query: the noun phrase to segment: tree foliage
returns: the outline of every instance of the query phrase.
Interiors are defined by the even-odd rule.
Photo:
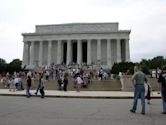
[[[119,63],[115,63],[112,68],[111,73],[116,74],[120,73],[118,72],[123,72],[129,74],[133,73],[134,66],[135,64],[131,62],[121,62]]]
[[[142,67],[142,71],[147,74],[150,74],[150,69],[155,69],[160,68],[164,65],[166,65],[166,58],[165,60],[163,56],[156,56],[158,57],[154,57],[153,59],[147,59],[149,60],[143,59],[142,59],[140,63],[124,62],[119,63],[115,63],[112,68],[112,73],[115,74],[119,74],[117,73],[122,72],[132,74],[134,71],[134,67],[136,64],[140,64]]]
[[[0,65],[6,64],[6,61],[4,59],[0,58]]]
[[[166,65],[166,58],[165,60],[163,56],[156,56],[158,57],[153,57],[155,58],[147,60],[145,59],[141,59],[143,60],[139,63],[143,66],[145,66],[149,69],[155,69],[160,68],[164,65]]]
[[[7,65],[5,60],[1,58],[0,59],[0,73],[6,72],[6,69]]]
[[[14,59],[12,62],[8,63],[7,64],[5,60],[0,58],[0,73],[4,73],[8,72],[13,73],[14,71],[18,71],[17,72],[22,70],[21,65],[22,61],[18,59]]]

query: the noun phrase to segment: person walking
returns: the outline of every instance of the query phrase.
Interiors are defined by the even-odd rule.
[[[151,104],[150,101],[151,100],[152,88],[150,84],[151,83],[146,82],[144,83],[145,91],[145,96],[147,100],[147,104]]]
[[[31,95],[30,90],[32,81],[30,76],[27,76],[27,83],[26,92],[28,99]]]
[[[14,93],[16,91],[16,87],[14,82],[14,78],[12,77],[9,79],[10,81],[9,91],[12,91],[12,89]]]
[[[83,80],[81,78],[79,74],[77,74],[76,81],[76,88],[77,92],[80,92],[81,85],[83,84]]]
[[[35,95],[37,95],[40,88],[41,78],[42,80],[41,75],[42,77],[42,73],[39,73],[39,82],[36,90]]]
[[[161,90],[161,96],[162,100],[163,110],[162,114],[166,114],[166,67],[165,65],[162,69],[161,75],[160,73],[158,80],[159,90],[160,92]]]
[[[64,84],[63,89],[65,91],[67,91],[68,79],[68,73],[66,72],[65,71],[63,83]]]
[[[45,84],[46,80],[44,78],[42,74],[41,76],[41,80],[39,90],[40,90],[41,98],[44,98],[45,96],[44,87],[45,89]]]
[[[130,112],[135,113],[137,108],[137,106],[138,98],[141,97],[142,109],[141,114],[145,115],[145,93],[144,82],[148,82],[147,81],[146,75],[141,71],[141,66],[139,65],[137,66],[136,67],[136,71],[132,77],[132,81],[134,88],[134,100],[132,110],[131,108]]]
[[[123,76],[122,72],[119,72],[119,77],[121,85],[121,90],[124,90],[124,83]]]

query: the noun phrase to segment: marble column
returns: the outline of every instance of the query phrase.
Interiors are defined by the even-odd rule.
[[[50,66],[52,62],[52,55],[51,57],[52,53],[52,41],[48,41],[48,58],[47,65]]]
[[[39,44],[39,67],[42,67],[43,63],[43,41],[40,41]]]
[[[97,41],[97,62],[101,64],[101,40],[99,38]]]
[[[57,58],[57,64],[61,64],[62,62],[62,41],[60,40],[58,40],[58,45]]]
[[[23,55],[23,60],[22,67],[29,65],[29,47],[28,42],[24,42]]]
[[[71,46],[71,40],[67,40],[67,65],[69,65],[70,64],[72,60],[71,59],[71,51],[72,53]]]
[[[126,62],[130,62],[130,53],[129,49],[130,51],[129,46],[129,39],[126,39],[125,42],[125,52],[126,50],[125,56],[125,60]]]
[[[121,46],[120,39],[117,39],[117,50],[116,48],[117,52],[117,63],[121,62]]]
[[[108,66],[112,66],[111,61],[111,40],[107,39],[107,64]]]
[[[31,46],[30,59],[30,68],[34,68],[34,64],[35,66],[34,61],[34,48],[35,50],[34,46],[35,42],[33,41],[31,41]]]
[[[88,39],[87,42],[88,46],[86,47],[88,48],[87,51],[88,49],[87,56],[87,64],[90,64],[88,65],[92,64],[91,49],[92,51],[91,44],[91,40]]]
[[[77,64],[79,64],[80,65],[82,61],[82,41],[81,40],[77,40]]]

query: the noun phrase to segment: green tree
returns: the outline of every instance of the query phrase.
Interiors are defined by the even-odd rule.
[[[145,65],[141,65],[142,67],[142,72],[143,72],[148,75],[150,74],[149,69],[149,67]]]
[[[147,59],[142,59],[142,61],[140,63],[141,65],[145,67],[145,66],[149,69],[157,69],[159,66],[160,68],[164,65],[166,65],[166,58],[165,60],[163,56],[156,56],[158,57],[154,57],[153,59],[145,60]]]
[[[5,60],[1,58],[0,59],[0,73],[2,73],[6,72],[6,69],[7,65]]]
[[[131,62],[122,62],[118,63],[115,63],[112,68],[111,72],[114,74],[119,74],[117,73],[122,72],[127,73],[128,72],[130,74],[134,73],[133,72],[134,66],[135,64]]]
[[[17,72],[22,70],[21,66],[22,62],[22,61],[18,59],[14,59],[13,61],[8,64],[7,68],[8,72],[13,73],[15,70]]]
[[[159,66],[160,68],[164,65],[166,65],[166,62],[163,56],[158,56],[156,57],[155,57],[151,60],[149,66],[150,64],[150,69],[157,69]]]
[[[4,59],[0,58],[0,64],[6,64],[6,61]]]

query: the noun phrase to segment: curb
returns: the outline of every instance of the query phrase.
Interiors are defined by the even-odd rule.
[[[66,95],[45,95],[45,97],[52,98],[72,98],[87,99],[133,99],[133,97],[131,96],[73,96],[69,95],[65,96]],[[22,97],[26,97],[26,94],[7,94],[1,93],[0,96],[17,96],[20,97],[18,96]],[[153,96],[150,98],[155,99],[159,99],[162,97],[158,96],[154,96],[153,98]],[[40,95],[32,95],[31,97],[33,98],[34,97],[40,97]]]

